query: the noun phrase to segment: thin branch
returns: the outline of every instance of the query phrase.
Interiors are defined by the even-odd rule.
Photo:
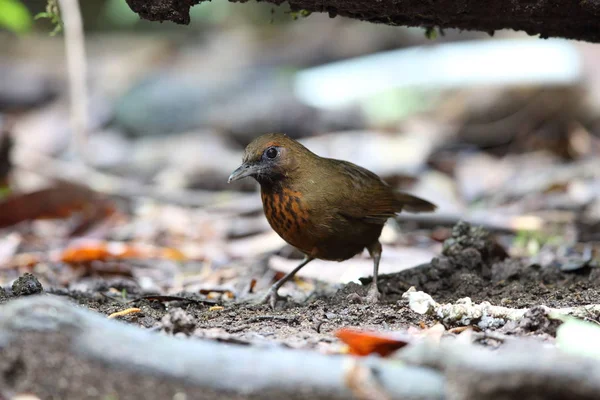
[[[87,149],[86,147],[89,127],[87,75],[87,68],[83,24],[78,0],[59,0],[62,18],[64,23],[64,33],[69,82],[70,105],[71,109],[72,137],[72,150],[74,154],[78,155],[80,162],[86,164],[87,159]]]

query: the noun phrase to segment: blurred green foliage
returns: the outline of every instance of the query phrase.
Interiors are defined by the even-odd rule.
[[[57,0],[48,0],[46,7],[46,11],[36,14],[35,19],[49,19],[54,26],[54,30],[50,32],[50,36],[54,36],[62,30],[62,21],[60,17],[60,13],[58,5]]]
[[[313,13],[309,11],[303,9],[299,11],[290,11],[289,13],[294,21],[300,18],[306,18],[312,14]]]
[[[105,4],[102,16],[108,20],[113,24],[117,26],[124,27],[131,27],[136,24],[140,20],[139,16],[130,9],[126,1],[120,0],[108,0]]]
[[[375,124],[386,124],[395,123],[411,115],[433,109],[437,103],[438,93],[434,91],[425,91],[408,88],[401,89],[389,89],[373,95],[361,101],[368,119]]]
[[[561,236],[555,233],[539,231],[519,230],[513,241],[513,246],[517,248],[525,250],[529,256],[534,256],[539,253],[540,249],[545,245],[561,245],[564,241]]]
[[[2,200],[7,197],[11,194],[11,190],[9,186],[0,185],[0,200]]]
[[[225,27],[245,25],[251,25],[267,29],[271,26],[292,23],[296,17],[307,17],[310,13],[303,11],[294,13],[289,10],[289,6],[285,5],[276,7],[265,3],[243,3],[233,4],[227,1],[207,2],[195,6],[190,9],[192,24],[186,26],[182,26],[171,23],[164,24],[143,20],[131,10],[125,0],[79,0],[86,32],[111,31],[119,30],[124,31],[149,32],[202,31],[209,27]],[[57,0],[0,0],[0,30],[7,30],[17,33],[25,33],[35,31],[42,33],[50,32],[53,37],[63,29]]]
[[[16,33],[24,33],[30,31],[32,24],[32,16],[21,0],[0,0],[0,27]]]

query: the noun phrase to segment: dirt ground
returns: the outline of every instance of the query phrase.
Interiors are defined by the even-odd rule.
[[[586,266],[565,273],[557,267],[542,267],[506,257],[485,231],[459,224],[454,228],[452,237],[445,242],[443,254],[428,263],[399,273],[381,276],[380,289],[385,296],[379,305],[362,304],[361,297],[365,295],[370,279],[363,279],[363,285],[352,283],[342,287],[332,295],[313,293],[304,301],[299,303],[292,300],[278,304],[277,310],[271,310],[268,306],[257,304],[257,296],[239,301],[214,301],[193,293],[179,293],[180,298],[140,296],[139,290],[131,280],[118,278],[108,281],[98,278],[94,288],[86,291],[70,291],[65,289],[47,288],[46,293],[68,298],[79,305],[106,315],[132,307],[139,307],[142,311],[117,318],[148,329],[163,331],[170,334],[200,337],[235,343],[276,344],[300,348],[330,348],[340,344],[333,333],[341,327],[357,327],[382,331],[431,326],[437,322],[430,316],[419,315],[408,308],[402,294],[412,286],[429,294],[439,303],[452,302],[467,296],[475,302],[487,301],[492,304],[515,308],[530,308],[540,305],[563,307],[600,303],[600,295],[597,290],[600,276],[597,268]],[[33,275],[24,275],[14,283],[11,290],[0,291],[0,301],[5,302],[15,297],[40,292],[41,286]],[[504,326],[504,333],[519,335],[545,333],[553,336],[557,324],[535,323],[533,328],[523,330],[523,325]]]

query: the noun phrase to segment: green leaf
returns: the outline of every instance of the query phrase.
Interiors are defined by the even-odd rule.
[[[34,20],[43,19],[49,19],[54,26],[53,31],[48,35],[53,36],[62,31],[63,24],[60,16],[58,3],[56,2],[59,0],[47,0],[48,2],[46,6],[46,12],[41,12],[35,15]]]
[[[32,24],[32,17],[28,10],[20,0],[0,0],[0,26],[16,33],[24,33],[30,31]]]
[[[36,20],[44,18],[51,18],[51,15],[49,13],[45,12],[40,12],[34,16],[35,21]]]
[[[430,40],[434,40],[436,39],[438,35],[435,27],[428,27],[426,30],[425,34],[426,38]]]

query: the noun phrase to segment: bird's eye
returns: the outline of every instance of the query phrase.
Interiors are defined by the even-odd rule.
[[[265,152],[266,157],[270,159],[272,159],[276,158],[278,154],[278,150],[274,147],[269,147]]]

